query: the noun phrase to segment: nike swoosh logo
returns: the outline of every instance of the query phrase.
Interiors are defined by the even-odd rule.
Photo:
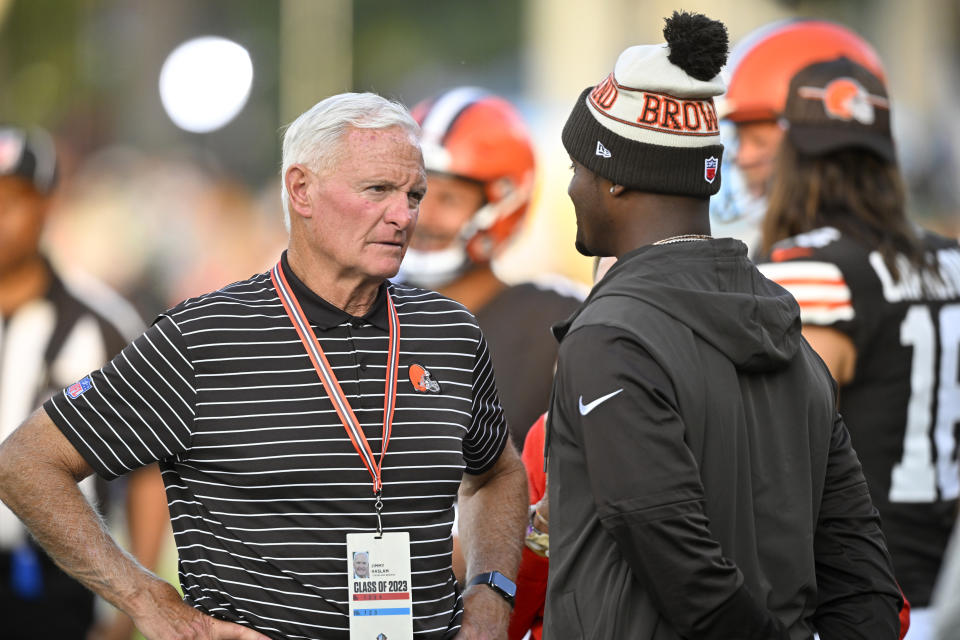
[[[582,394],[579,399],[579,410],[581,415],[585,416],[595,409],[598,406],[607,400],[615,396],[624,390],[620,388],[585,405],[583,402]]]

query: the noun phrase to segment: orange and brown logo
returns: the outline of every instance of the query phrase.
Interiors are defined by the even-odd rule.
[[[415,390],[422,393],[440,393],[440,388],[439,383],[435,380],[430,372],[426,368],[419,364],[411,364],[408,369],[409,378]]]
[[[848,77],[842,77],[833,80],[823,88],[815,87],[800,87],[797,94],[802,98],[822,100],[825,114],[830,118],[846,121],[853,120],[865,125],[872,125],[876,118],[875,108],[889,109],[889,101],[883,97],[870,94],[867,89],[856,80]]]

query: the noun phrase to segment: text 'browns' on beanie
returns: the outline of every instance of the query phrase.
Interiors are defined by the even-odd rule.
[[[718,119],[713,97],[724,93],[724,85],[718,74],[726,61],[729,41],[725,25],[701,14],[675,13],[665,21],[664,36],[667,44],[633,46],[621,53],[611,74],[595,87],[588,87],[580,96],[562,132],[562,142],[572,158],[593,172],[627,188],[657,193],[707,198],[719,190],[723,146],[720,142]]]

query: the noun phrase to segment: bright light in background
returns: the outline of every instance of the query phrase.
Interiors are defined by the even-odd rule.
[[[247,50],[236,42],[220,37],[206,36],[187,41],[180,45],[167,57],[160,72],[159,89],[162,102],[167,114],[178,127],[196,133],[206,133],[217,129],[227,124],[242,110],[250,94],[253,76],[252,61]]]

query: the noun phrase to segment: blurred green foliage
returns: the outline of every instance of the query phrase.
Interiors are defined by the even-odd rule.
[[[469,84],[480,85],[507,94],[520,92],[523,80],[524,3],[517,0],[492,0],[481,2],[466,0],[406,0],[402,2],[387,0],[354,0],[354,83],[357,90],[373,90],[411,103],[450,86]]]
[[[0,105],[0,118],[9,122],[35,123],[51,126],[69,107],[69,98],[85,91],[79,76],[78,62],[77,25],[89,2],[64,2],[56,0],[34,0],[27,2],[11,2],[4,23],[0,28]]]

